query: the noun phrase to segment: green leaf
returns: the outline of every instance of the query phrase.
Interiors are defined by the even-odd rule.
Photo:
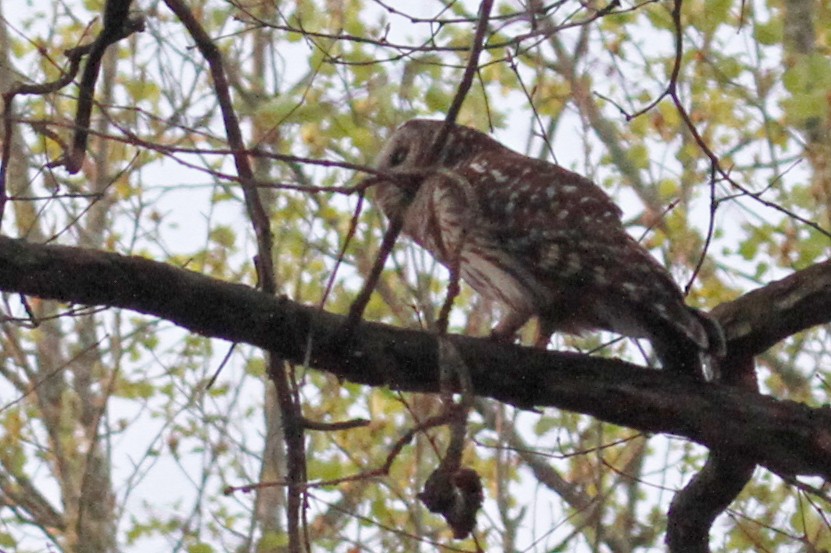
[[[782,24],[782,19],[773,18],[767,22],[761,23],[757,22],[754,28],[754,35],[756,39],[760,44],[768,46],[781,43],[783,35]]]
[[[234,246],[236,239],[236,234],[231,227],[223,225],[219,225],[212,228],[210,232],[210,240],[218,244],[227,248],[231,248]]]
[[[256,549],[257,553],[279,553],[287,547],[289,543],[289,539],[287,534],[282,532],[275,532],[271,531],[265,533],[259,541]]]
[[[0,547],[11,548],[16,548],[18,544],[17,540],[13,536],[8,533],[4,532],[0,532]]]

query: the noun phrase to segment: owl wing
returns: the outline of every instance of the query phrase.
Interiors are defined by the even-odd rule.
[[[628,235],[621,222],[621,211],[603,191],[591,181],[577,174],[546,162],[529,158],[505,149],[502,155],[483,153],[473,156],[464,167],[459,167],[458,173],[475,188],[479,199],[476,226],[484,229],[523,265],[530,268],[537,279],[553,287],[564,286],[570,291],[598,298],[593,315],[598,325],[629,335],[638,335],[615,327],[610,320],[658,320],[675,328],[705,350],[709,341],[694,313],[685,305],[680,290],[667,271],[644,248]],[[617,326],[632,326],[625,322]]]

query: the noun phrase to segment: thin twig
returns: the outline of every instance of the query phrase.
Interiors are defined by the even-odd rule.
[[[387,476],[395,460],[405,446],[411,442],[415,435],[428,429],[447,424],[455,414],[448,412],[442,412],[421,422],[408,430],[395,442],[388,453],[384,463],[380,467],[344,477],[334,479],[305,482],[301,485],[306,489],[321,487],[330,487],[345,483]],[[285,480],[277,480],[237,486],[229,486],[223,489],[223,495],[230,495],[238,491],[246,493],[257,489],[278,486],[289,486],[289,482]]]
[[[479,66],[479,58],[484,46],[484,39],[489,21],[490,14],[493,4],[493,0],[483,0],[480,6],[478,21],[469,58],[463,76],[453,100],[447,112],[444,124],[437,134],[431,148],[430,160],[438,160],[464,101],[469,91]]]
[[[390,254],[403,227],[403,216],[398,216],[390,219],[389,224],[372,267],[361,290],[351,306],[344,325],[344,343],[348,343],[363,315],[364,310],[379,279],[385,263]]]

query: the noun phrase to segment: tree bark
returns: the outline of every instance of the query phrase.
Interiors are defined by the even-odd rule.
[[[290,361],[302,363],[310,342],[309,365],[357,383],[415,392],[439,392],[436,338],[431,334],[374,323],[361,323],[350,344],[343,344],[341,330],[344,317],[280,298],[274,298],[243,285],[223,282],[203,275],[142,258],[62,246],[44,246],[0,236],[0,290],[82,304],[118,307],[160,317],[202,335],[247,343],[275,352]],[[621,361],[565,352],[548,352],[460,336],[450,337],[468,366],[475,393],[521,407],[556,407],[587,414],[612,423],[649,432],[680,435],[709,448],[789,475],[817,475],[831,480],[831,407],[814,408],[720,384],[695,382]],[[716,311],[724,319],[728,334],[728,351],[758,352],[788,335],[831,318],[831,263],[825,261],[744,296]]]

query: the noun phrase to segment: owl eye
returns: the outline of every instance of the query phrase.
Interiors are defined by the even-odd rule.
[[[406,158],[408,154],[408,149],[406,146],[402,146],[394,150],[390,158],[390,166],[393,167],[400,165]]]

